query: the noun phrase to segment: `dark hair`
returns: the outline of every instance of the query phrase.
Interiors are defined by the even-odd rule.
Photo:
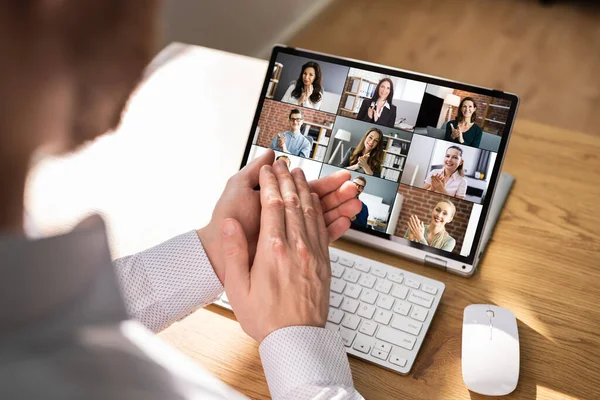
[[[389,78],[385,78],[381,79],[376,88],[375,93],[371,100],[375,103],[379,98],[379,90],[383,82],[388,82],[390,85],[390,92],[386,99],[386,100],[390,105],[391,106],[392,105],[392,101],[394,94],[394,88],[392,80]]]
[[[464,169],[463,171],[464,164],[464,160],[458,167],[456,171],[458,172],[460,176],[464,176]],[[463,151],[460,147],[456,146],[451,146],[447,148],[447,151],[451,149],[455,149],[459,151],[460,153],[461,159],[462,157]]]
[[[322,95],[322,82],[321,84],[322,76],[321,69],[319,64],[313,61],[309,61],[303,65],[299,76],[296,82],[295,87],[292,92],[292,96],[297,99],[301,97],[303,90],[304,85],[303,80],[303,74],[307,68],[313,68],[315,71],[315,78],[312,84],[313,86],[313,92],[309,98],[312,103],[317,103],[321,101]]]
[[[358,176],[353,179],[356,179],[361,180],[364,184],[365,187],[367,182],[366,180],[367,179],[362,176]]]
[[[380,135],[380,139],[376,147],[372,152],[367,162],[367,163],[374,173],[380,173],[382,163],[383,163],[384,154],[383,149],[384,146],[383,143],[384,136],[382,131],[377,128],[370,128],[363,137],[359,143],[355,150],[352,154],[350,160],[350,165],[354,165],[358,162],[358,158],[363,155],[365,147],[364,143],[370,132],[376,132]]]
[[[474,123],[476,119],[476,113],[477,105],[475,101],[472,97],[465,97],[460,103],[458,109],[457,122],[462,122],[465,118],[463,114],[462,113],[462,108],[463,104],[467,101],[471,101],[475,107],[475,111],[473,113],[471,117],[471,122]]]
[[[290,119],[293,114],[300,114],[302,117],[303,119],[303,115],[301,111],[302,110],[296,109],[292,109],[290,112],[288,119],[289,117]]]

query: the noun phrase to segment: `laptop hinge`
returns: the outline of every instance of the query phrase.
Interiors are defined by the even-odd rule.
[[[445,271],[447,266],[447,262],[444,260],[426,255],[424,261],[424,265],[434,267]]]

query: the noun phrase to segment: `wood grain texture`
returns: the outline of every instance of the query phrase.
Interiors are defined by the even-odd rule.
[[[505,399],[600,399],[600,361],[600,224],[600,137],[521,120],[516,125],[503,169],[516,177],[516,182],[479,270],[474,277],[467,279],[415,264],[396,257],[342,241],[335,243],[336,247],[445,282],[446,291],[411,373],[407,376],[401,376],[353,358],[350,360],[356,388],[368,399],[484,399],[466,390],[461,373],[461,347],[462,313],[467,304],[492,303],[513,310],[518,320],[521,351],[520,381],[516,391]],[[160,335],[224,381],[252,398],[267,399],[268,391],[255,343],[244,334],[230,312],[211,306],[171,326]]]
[[[288,43],[293,46],[359,59],[516,93],[521,96],[522,103],[519,116],[527,119],[578,131],[600,135],[600,1],[557,1],[551,6],[543,6],[534,0],[338,0]]]

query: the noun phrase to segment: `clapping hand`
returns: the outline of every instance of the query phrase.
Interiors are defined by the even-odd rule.
[[[370,119],[374,119],[375,111],[374,106],[372,106],[368,108],[368,116]]]
[[[419,218],[415,215],[411,215],[409,222],[409,230],[410,228],[409,239],[412,240],[416,239],[420,242],[424,241],[424,226],[423,222],[419,220]]]
[[[319,196],[312,192],[301,170],[296,168],[291,174],[280,161],[273,167],[263,166],[260,171],[260,186],[261,220],[256,255],[253,264],[248,255],[248,243],[241,225],[236,219],[226,219],[222,225],[222,252],[224,256],[227,277],[224,287],[237,319],[246,333],[260,343],[270,334],[279,329],[292,326],[307,326],[324,327],[327,320],[331,275],[328,247],[330,237],[326,226]]]
[[[314,90],[312,83],[308,88],[304,87],[303,90],[301,97],[299,100],[299,104],[301,105],[302,104],[308,100],[312,94]]]
[[[249,261],[253,261],[259,235],[261,212],[260,191],[254,190],[259,182],[259,172],[263,166],[273,164],[275,153],[271,150],[267,150],[264,154],[247,165],[228,181],[224,191],[214,209],[210,223],[198,231],[198,235],[213,267],[221,282],[225,284],[225,270],[221,248],[221,225],[226,218],[234,218],[240,223],[248,242]],[[350,173],[346,171],[339,171],[309,183],[310,191],[318,194],[324,213],[325,220],[331,241],[336,240],[350,227],[350,217],[354,216],[361,210],[362,204],[356,197],[358,188],[350,181]],[[280,160],[276,163],[284,163]]]
[[[359,157],[358,160],[357,164],[364,170],[368,167],[368,160],[370,156],[370,152]]]
[[[445,181],[446,179],[443,172],[440,172],[442,173],[432,175],[431,178],[431,185],[434,191],[443,193],[445,190]]]
[[[456,128],[450,124],[451,129],[452,131],[451,138],[455,140],[457,140],[461,143],[463,143],[464,142],[463,135],[462,131],[458,128],[458,124]]]
[[[285,135],[280,135],[282,136],[278,136],[277,145],[278,148],[283,148],[286,142],[286,138]]]

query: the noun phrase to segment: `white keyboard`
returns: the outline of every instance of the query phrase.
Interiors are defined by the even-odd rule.
[[[428,330],[445,288],[443,283],[337,249],[330,248],[330,256],[332,272],[329,313],[326,328],[335,331],[339,331],[346,348],[347,353],[364,360],[404,375],[409,373]],[[215,304],[231,309],[225,294]]]

